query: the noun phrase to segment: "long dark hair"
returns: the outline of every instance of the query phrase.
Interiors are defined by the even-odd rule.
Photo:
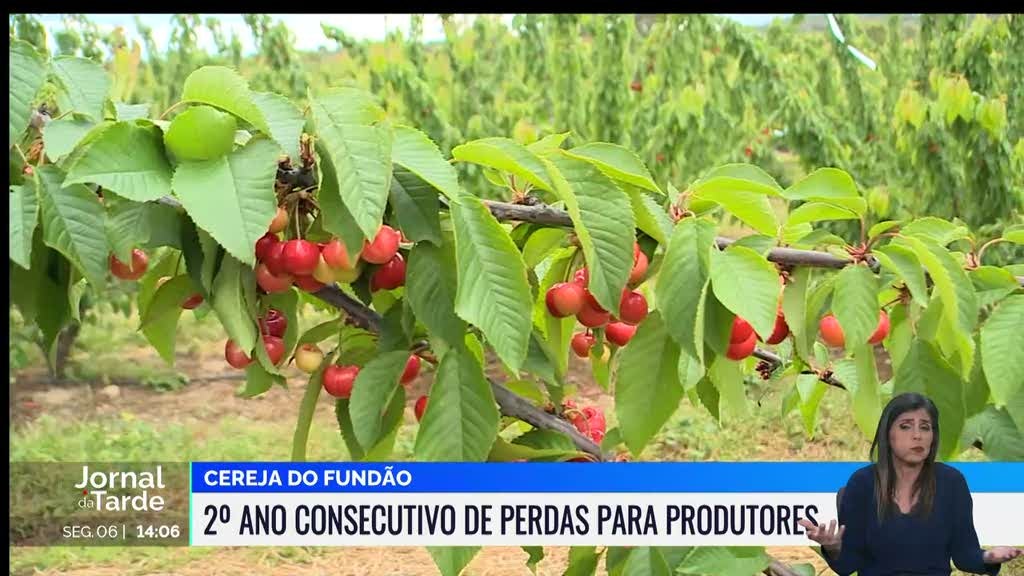
[[[914,490],[919,496],[918,503],[911,512],[927,517],[932,511],[935,492],[935,461],[939,440],[939,422],[937,406],[927,397],[918,393],[908,392],[893,397],[886,406],[880,418],[870,452],[871,459],[875,461],[875,488],[878,518],[881,523],[893,513],[896,487],[896,476],[894,468],[894,458],[889,440],[889,432],[899,416],[907,412],[923,408],[931,416],[933,437],[928,456],[914,485]]]

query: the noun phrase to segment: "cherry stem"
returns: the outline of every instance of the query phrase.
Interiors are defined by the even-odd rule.
[[[1007,241],[1008,239],[1001,237],[990,240],[981,246],[977,253],[977,259],[979,266],[983,255],[989,246],[993,245],[998,243]]]

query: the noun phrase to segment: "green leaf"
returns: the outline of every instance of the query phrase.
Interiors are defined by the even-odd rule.
[[[267,139],[254,139],[247,145],[222,158],[198,162],[186,162],[179,165],[174,175],[172,185],[183,206],[198,226],[210,233],[228,252],[245,264],[255,265],[255,243],[264,234],[276,213],[277,203],[274,189],[278,155],[277,146]]]
[[[256,283],[253,271],[231,256],[225,255],[221,263],[220,269],[213,282],[211,294],[211,305],[230,339],[234,340],[242,350],[251,351],[255,348],[258,337],[255,318],[250,314],[249,300],[246,295],[247,287]]]
[[[510,173],[517,177],[525,180],[537,188],[547,191],[553,191],[551,184],[546,180],[547,172],[540,158],[535,153],[513,140],[506,138],[494,137],[474,140],[452,148],[453,158],[458,161],[474,163]]]
[[[649,547],[636,547],[631,550],[625,564],[622,572],[622,576],[668,576],[672,573],[665,559],[657,548]]]
[[[808,285],[810,278],[810,268],[802,267],[797,269],[789,276],[789,281],[783,289],[782,305],[784,317],[795,339],[806,339],[806,309],[808,290]],[[809,344],[805,343],[809,349]]]
[[[683,387],[684,391],[688,392],[695,387],[705,375],[705,371],[704,367],[700,361],[691,357],[686,351],[681,351],[678,364],[678,378]]]
[[[104,286],[108,269],[108,247],[103,225],[104,219],[103,208],[96,195],[83,185],[77,184],[62,186],[63,174],[53,165],[38,167],[41,214],[45,244],[55,249],[68,258],[71,262],[93,286]]]
[[[141,329],[146,339],[159,354],[166,363],[173,365],[175,360],[176,329],[181,312],[180,305],[176,310],[160,316],[156,321]],[[138,307],[141,315],[145,314],[154,298],[157,291],[156,283],[162,276],[175,276],[178,258],[177,254],[168,251],[160,261],[150,267],[139,283]]]
[[[596,548],[592,546],[574,546],[570,548],[568,560],[569,564],[563,576],[592,576],[595,572],[597,568],[600,556],[596,551]]]
[[[640,326],[629,345],[622,349],[617,370],[615,388],[615,408],[624,441],[635,457],[639,454],[675,411],[684,393],[678,379],[679,346],[669,338],[666,327],[659,313],[654,310]]]
[[[796,386],[799,393],[801,415],[807,437],[809,438],[813,437],[817,421],[818,409],[827,389],[826,385],[818,379],[816,375],[799,374],[796,380]]]
[[[552,359],[548,355],[541,335],[535,330],[531,335],[526,358],[523,365],[523,370],[553,385],[557,385],[558,381]],[[607,382],[605,382],[602,387],[607,388]]]
[[[1024,371],[1020,370],[1024,362],[1024,295],[1016,295],[1005,298],[992,313],[981,329],[981,345],[984,372],[995,403],[1000,407],[1009,401],[1016,393],[1024,388]]]
[[[326,321],[319,324],[303,333],[299,338],[296,346],[308,343],[317,344],[340,333],[341,322],[341,318]]]
[[[720,302],[731,311],[749,322],[757,333],[766,337],[773,332],[777,312],[781,285],[776,268],[763,256],[749,248],[733,245],[722,251],[713,251],[711,259],[711,282],[713,291]]]
[[[576,452],[577,449],[573,440],[563,433],[552,430],[534,429],[518,437],[513,442],[514,445],[527,447],[537,450],[556,450],[566,452]]]
[[[969,233],[966,227],[962,225],[957,225],[945,220],[934,217],[923,217],[915,219],[901,229],[901,236],[918,239],[936,244],[940,246],[945,246],[954,241],[969,238]]]
[[[504,363],[513,371],[518,371],[526,356],[530,332],[531,318],[526,312],[531,308],[532,299],[523,258],[509,236],[484,204],[476,197],[465,193],[451,208],[454,225],[458,276],[455,310],[460,317],[480,328]]]
[[[334,167],[331,162],[330,158],[322,146],[317,146],[318,159],[317,164],[320,170],[318,198],[323,229],[343,242],[351,262],[355,262],[358,254],[362,249],[365,237],[359,227],[351,213],[342,201],[338,187],[338,181]]]
[[[778,193],[774,188],[754,181],[722,176],[699,182],[693,186],[694,199],[716,202],[733,215],[762,234],[776,236],[779,224],[774,211],[767,197]]]
[[[738,547],[694,547],[692,551],[678,567],[676,573],[688,575],[743,576],[749,576],[760,573],[770,564],[770,559],[764,552],[763,548],[755,547],[744,548]]]
[[[988,402],[990,395],[990,389],[983,369],[984,361],[984,351],[979,343],[979,354],[981,355],[973,365],[970,377],[964,384],[963,398],[964,402],[964,412],[965,418],[969,418],[983,411]],[[1020,389],[1017,394],[1011,399],[1011,403],[1016,398],[1024,399],[1024,395]],[[1007,409],[1013,417],[1014,412],[1008,404]],[[980,334],[976,337],[981,339]]]
[[[479,551],[481,547],[427,547],[429,553],[443,576],[458,576],[465,567],[470,563],[473,558]]]
[[[62,112],[73,111],[78,114],[89,116],[92,120],[99,121],[104,118],[103,109],[109,94],[111,85],[110,77],[100,64],[90,59],[70,56],[62,56],[51,60],[51,66],[60,88],[57,95],[57,103]]]
[[[110,246],[116,257],[123,262],[129,262],[132,249],[146,244],[150,238],[150,230],[148,214],[154,205],[126,200],[113,193],[105,193],[103,206],[106,210],[105,231]]]
[[[182,91],[181,101],[207,104],[228,112],[247,122],[265,134],[271,134],[270,128],[245,79],[232,69],[221,66],[204,66],[192,72],[186,79]]]
[[[557,376],[560,381],[564,379],[568,369],[568,358],[571,340],[576,322],[575,317],[557,318],[548,313],[546,306],[546,292],[553,285],[564,280],[572,263],[576,248],[568,247],[555,252],[550,259],[550,264],[545,271],[538,287],[537,298],[533,305],[533,323],[545,337],[549,353],[554,358]]]
[[[604,310],[616,311],[633,264],[634,225],[632,209],[628,196],[612,181],[587,162],[563,154],[552,156],[548,165],[549,173],[559,197],[565,203],[581,245],[589,271],[589,290]]]
[[[36,191],[36,182],[32,180],[27,184],[9,187],[9,236],[10,242],[9,251],[10,259],[26,270],[31,267],[31,261],[32,241],[39,217],[39,201]]]
[[[265,367],[259,362],[253,362],[246,367],[246,383],[245,388],[241,391],[241,396],[248,398],[254,397],[264,393],[270,390],[279,377],[267,371]]]
[[[857,376],[857,388],[852,393],[854,419],[864,435],[869,439],[873,439],[882,410],[881,400],[873,347],[865,343],[852,348]]]
[[[394,141],[392,147],[392,161],[412,173],[451,200],[455,200],[459,197],[461,189],[455,168],[445,160],[435,143],[424,133],[411,127],[398,125],[394,129]]]
[[[120,121],[125,121],[149,118],[151,105],[147,103],[135,104],[128,104],[121,102],[114,102],[116,114],[116,119]]]
[[[669,333],[688,355],[699,360],[703,366],[704,317],[703,310],[705,294],[710,277],[711,253],[715,248],[715,227],[713,223],[698,218],[686,218],[678,223],[673,233],[663,260],[655,288],[655,295]]]
[[[425,243],[415,244],[409,256],[407,266],[406,296],[416,316],[427,328],[429,332],[445,341],[448,345],[453,346],[461,342],[466,329],[465,323],[455,314],[456,271],[454,254],[451,245],[447,243],[440,247]]]
[[[381,439],[382,417],[385,408],[395,390],[399,385],[399,380],[409,356],[407,349],[381,354],[362,367],[353,385],[349,408],[350,415],[356,438],[363,448],[369,450]]]
[[[927,306],[929,299],[924,271],[913,250],[901,245],[890,244],[875,249],[874,254],[882,266],[894,273],[903,281],[909,290],[915,302],[922,306]]]
[[[666,212],[651,195],[635,187],[626,185],[625,190],[629,195],[637,228],[650,236],[662,244],[666,244],[671,236],[674,227],[674,223]]]
[[[876,276],[865,266],[846,266],[837,274],[832,305],[832,310],[842,329],[847,350],[851,351],[866,343],[877,327],[880,315],[877,299],[878,285]]]
[[[83,150],[83,154],[70,164],[65,184],[92,183],[105,187],[128,199],[140,202],[156,200],[171,193],[171,168],[163,152],[159,129],[153,126],[143,127],[130,122],[119,122],[104,130]]]
[[[851,176],[845,171],[834,168],[821,168],[812,172],[783,191],[783,196],[790,200],[799,200],[806,201],[826,199],[830,200],[854,198],[860,198],[856,185]]]
[[[938,349],[931,343],[920,339],[914,341],[894,378],[893,392],[898,394],[904,392],[917,392],[929,396],[935,403],[941,415],[940,426],[940,445],[939,458],[947,459],[955,453],[964,421],[963,384],[958,373],[941,355]]]
[[[782,191],[782,188],[773,177],[762,169],[752,164],[742,163],[732,163],[716,167],[710,170],[698,180],[695,184],[706,182],[721,177],[726,177],[744,180],[763,186],[763,190],[770,194],[776,195]]]
[[[542,228],[532,233],[523,247],[522,251],[525,265],[529,268],[535,268],[538,264],[549,256],[551,252],[558,248],[568,235],[567,231],[557,228]]]
[[[55,162],[72,152],[77,144],[96,126],[95,122],[83,118],[71,117],[65,117],[47,123],[43,129],[44,149],[48,158]]]
[[[381,225],[390,189],[392,174],[392,135],[385,125],[371,123],[380,119],[375,103],[368,101],[369,96],[355,89],[330,91],[323,97],[312,101],[311,105],[318,134],[333,165],[339,193],[341,198],[365,237],[374,238]]]
[[[355,438],[355,434],[349,413],[350,399],[335,399],[335,416],[339,426],[339,430],[350,456],[353,461],[358,461],[363,459],[366,453]]]
[[[31,119],[33,110],[32,105],[38,93],[45,83],[48,71],[48,64],[29,42],[11,38],[9,48],[9,149],[19,142]]]
[[[889,353],[893,372],[897,372],[910,347],[913,337],[913,326],[908,317],[908,306],[898,305],[892,308],[890,312],[890,334],[884,342],[886,348]]]
[[[497,437],[499,417],[492,390],[477,359],[464,347],[453,347],[447,351],[441,360],[431,391],[429,407],[420,424],[415,446],[415,454],[418,460],[429,461],[484,461]]]
[[[983,450],[990,459],[998,461],[1024,461],[1024,433],[1014,425],[1013,421],[1005,410],[1000,410],[990,405],[985,411],[969,419],[964,426],[963,435],[963,445],[969,445],[976,440],[980,440],[983,446]]]
[[[571,132],[558,133],[550,134],[538,140],[527,145],[527,149],[537,154],[542,154],[547,153],[555,149],[560,148]]]
[[[1011,242],[1018,244],[1024,244],[1024,225],[1007,228],[1004,232],[1002,237]]]
[[[724,356],[717,356],[709,369],[707,376],[717,389],[720,400],[720,417],[728,415],[738,420],[749,416],[749,408],[746,398],[744,387],[744,378],[740,362],[733,361]]]
[[[806,223],[830,220],[857,220],[861,215],[848,208],[827,202],[817,201],[805,203],[791,212],[787,221],[787,226],[793,226]]]
[[[158,287],[148,305],[144,310],[140,310],[140,329],[145,329],[157,323],[167,315],[172,314],[176,317],[181,314],[181,304],[194,293],[192,281],[187,275],[176,275]]]
[[[526,562],[526,565],[531,572],[536,576],[537,572],[537,564],[544,559],[544,548],[541,546],[522,546],[521,548],[528,554],[528,558]]]
[[[868,232],[868,238],[872,239],[882,234],[900,226],[903,225],[903,221],[898,221],[886,220],[888,221],[883,221],[871,226]]]
[[[663,193],[654,181],[650,173],[639,157],[632,151],[620,145],[602,142],[596,142],[576,147],[567,152],[570,156],[590,162],[608,177],[654,192]]]
[[[164,142],[168,151],[180,161],[197,161],[215,159],[232,152],[237,124],[235,117],[209,106],[194,106],[176,116],[164,134]]]
[[[278,144],[293,163],[298,163],[300,156],[300,140],[305,122],[303,115],[296,105],[287,98],[279,94],[268,92],[255,92],[251,92],[252,100],[260,111],[267,123],[270,135]]]
[[[438,246],[441,241],[439,214],[439,199],[434,188],[411,172],[401,168],[396,168],[392,177],[389,197],[397,223],[407,238],[413,242],[430,242]]]
[[[1014,275],[1005,269],[992,266],[981,266],[968,272],[978,298],[978,304],[980,308],[985,308],[998,302],[1019,289],[1020,285]]]

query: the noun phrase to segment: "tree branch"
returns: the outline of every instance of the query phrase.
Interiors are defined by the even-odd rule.
[[[777,367],[782,365],[783,361],[781,357],[767,350],[756,348],[752,355],[771,364],[773,370]],[[840,388],[845,390],[847,388],[841,382],[837,380],[830,374],[826,374],[824,378],[819,378],[822,382],[835,387]]]
[[[549,414],[495,381],[488,379],[498,405],[502,414],[522,420],[538,428],[557,431],[569,436],[580,450],[588,453],[601,460],[605,459],[600,446],[581,434],[575,427],[565,420],[553,414]],[[313,295],[345,312],[352,323],[359,327],[372,332],[379,332],[382,318],[379,314],[334,286],[325,286]]]

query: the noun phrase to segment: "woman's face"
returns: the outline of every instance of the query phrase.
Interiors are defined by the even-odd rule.
[[[925,461],[928,457],[933,439],[933,423],[927,411],[923,409],[918,409],[899,414],[889,431],[889,441],[895,458],[910,464],[919,464]]]

